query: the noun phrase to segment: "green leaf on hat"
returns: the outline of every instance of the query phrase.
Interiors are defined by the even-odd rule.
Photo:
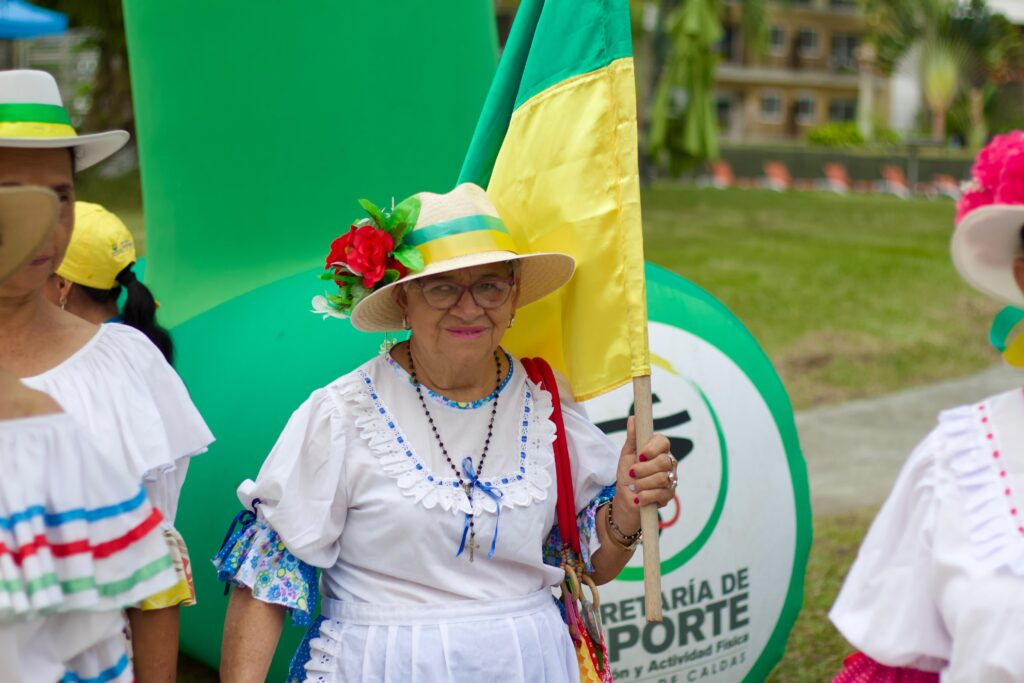
[[[350,307],[353,308],[372,291],[358,283],[354,283],[351,288],[351,292]]]
[[[394,258],[411,271],[418,272],[424,268],[424,262],[422,254],[416,247],[409,245],[404,245],[392,252]]]
[[[330,293],[326,293],[325,296],[329,303],[333,306],[340,309],[345,309],[348,305],[348,301],[346,298],[339,295],[335,295]]]
[[[400,275],[399,271],[395,269],[386,269],[384,275],[380,281],[379,285],[382,286],[393,283],[399,279]]]
[[[398,204],[391,213],[391,225],[389,232],[393,239],[396,246],[401,244],[407,234],[415,226],[420,210],[421,205],[420,200],[416,197],[409,197]]]
[[[387,224],[388,222],[382,209],[366,199],[360,199],[359,203],[370,216],[376,224],[377,227],[381,229],[387,229]]]

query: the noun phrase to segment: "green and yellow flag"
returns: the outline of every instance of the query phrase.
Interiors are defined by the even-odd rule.
[[[579,401],[612,390],[634,377],[650,374],[638,169],[635,85],[628,0],[524,0],[519,8],[460,175],[460,182],[474,182],[484,187],[523,252],[558,251],[574,256],[578,269],[568,287],[518,312],[516,324],[507,338],[507,346],[518,356],[541,356],[568,376]]]

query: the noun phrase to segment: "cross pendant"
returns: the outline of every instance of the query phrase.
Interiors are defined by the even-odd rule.
[[[469,561],[472,562],[474,561],[474,549],[481,547],[475,543],[475,534],[471,533],[467,547],[469,552]]]

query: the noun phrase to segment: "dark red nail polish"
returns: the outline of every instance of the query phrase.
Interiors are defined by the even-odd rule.
[[[645,455],[641,454],[638,456],[638,460],[642,462],[646,461],[647,459]]]
[[[630,469],[629,472],[629,474],[631,478],[635,478],[636,477],[634,469]]]
[[[640,504],[640,500],[637,496],[635,499],[634,497],[634,503],[638,505]]]

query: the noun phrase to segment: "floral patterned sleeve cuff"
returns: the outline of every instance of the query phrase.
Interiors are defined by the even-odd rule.
[[[286,607],[291,614],[293,625],[310,626],[318,597],[318,582],[315,568],[296,558],[287,548],[276,532],[266,524],[250,515],[238,530],[233,529],[212,561],[218,572],[218,579],[226,584],[250,589],[254,598],[261,601]]]
[[[578,513],[577,518],[581,549],[581,560],[587,573],[593,573],[592,556],[600,547],[596,526],[596,515],[599,508],[611,501],[615,494],[616,488],[614,484],[602,489],[594,499]],[[562,542],[557,523],[548,535],[543,547],[544,563],[554,566],[561,566],[562,560],[561,554]]]

